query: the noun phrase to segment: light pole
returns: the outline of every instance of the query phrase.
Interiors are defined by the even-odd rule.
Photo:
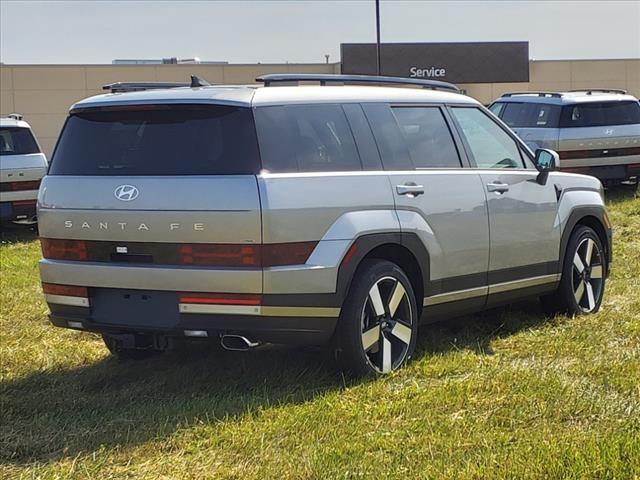
[[[380,42],[380,0],[375,0],[376,18],[376,71],[378,76],[381,75],[381,55],[380,51],[381,47]]]

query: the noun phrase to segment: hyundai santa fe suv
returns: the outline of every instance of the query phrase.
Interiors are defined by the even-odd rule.
[[[557,154],[546,149],[533,154],[517,136],[476,101],[459,93],[455,86],[440,82],[379,77],[283,74],[262,76],[254,86],[207,86],[196,78],[191,88],[152,84],[114,84],[110,93],[84,100],[72,106],[40,192],[38,209],[43,256],[39,267],[53,325],[101,333],[110,352],[125,358],[145,356],[186,340],[219,340],[226,349],[244,350],[263,342],[328,346],[343,369],[355,375],[378,375],[396,370],[412,356],[419,324],[537,296],[550,308],[577,314],[597,312],[602,300],[611,254],[611,228],[604,205],[602,184],[594,177],[556,172]]]
[[[29,124],[22,120],[22,116],[18,114],[13,114],[5,118],[0,118],[0,222],[3,226],[10,225],[22,225],[31,226],[36,224],[36,201],[41,179],[45,174],[47,169],[47,161],[32,133]]]
[[[532,149],[549,148],[558,151],[561,171],[594,175],[606,184],[629,182],[637,186],[640,179],[640,101],[622,90],[591,89],[567,92],[533,92],[507,93],[493,103],[489,108],[517,133]]]

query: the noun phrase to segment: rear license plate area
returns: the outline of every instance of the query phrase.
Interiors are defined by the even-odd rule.
[[[620,179],[626,177],[626,167],[623,165],[616,165],[614,166],[598,166],[593,168],[594,175],[601,179]]]
[[[154,328],[172,328],[179,322],[178,300],[176,292],[149,291],[139,290],[96,288],[91,291],[92,318],[96,323],[120,326]]]

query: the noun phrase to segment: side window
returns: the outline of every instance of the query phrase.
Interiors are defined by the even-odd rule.
[[[343,104],[343,108],[354,136],[356,144],[364,170],[370,170],[378,171],[382,170],[382,166],[380,157],[371,128],[360,104]]]
[[[504,109],[505,105],[505,103],[497,102],[489,106],[489,110],[495,115],[501,118],[501,114]]]
[[[403,138],[396,120],[388,105],[384,104],[363,104],[363,108],[373,132],[376,142],[385,170],[414,170],[406,144]]]
[[[416,168],[461,168],[460,158],[450,131],[439,107],[396,107],[392,109],[409,150],[410,156]]]
[[[362,167],[353,136],[341,105],[289,105],[287,106],[261,107],[255,110],[256,127],[259,141],[263,168],[272,172],[312,172],[335,171],[360,171]]]
[[[452,112],[460,127],[478,168],[523,168],[524,164],[517,143],[497,124],[493,121],[478,108],[454,107]]]

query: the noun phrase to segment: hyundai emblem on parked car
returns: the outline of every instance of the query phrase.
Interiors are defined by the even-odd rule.
[[[116,188],[114,193],[116,198],[122,201],[131,201],[135,199],[139,196],[139,191],[136,186],[130,185],[121,185]]]

